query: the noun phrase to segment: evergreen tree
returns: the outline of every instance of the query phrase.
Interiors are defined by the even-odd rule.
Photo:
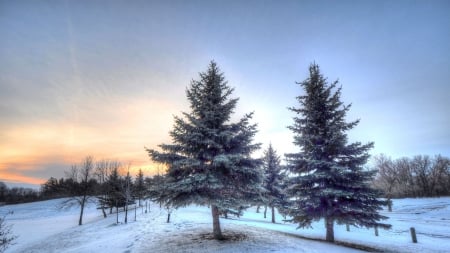
[[[5,183],[0,181],[0,202],[6,202],[6,196],[8,192],[8,188]]]
[[[149,198],[154,201],[159,203],[160,207],[160,208],[164,208],[167,212],[167,223],[171,222],[170,221],[170,217],[173,210],[173,206],[170,203],[170,199],[168,199],[166,195],[169,187],[167,174],[159,175],[160,174],[156,175],[152,178],[152,182],[149,188]]]
[[[275,207],[279,207],[283,199],[283,192],[282,187],[284,178],[281,172],[280,158],[270,143],[268,149],[264,153],[263,162],[264,176],[264,187],[266,191],[265,196],[266,200],[266,204],[271,208],[272,216],[272,223],[275,223]]]
[[[238,99],[229,97],[233,91],[228,85],[215,62],[211,62],[207,71],[200,74],[200,81],[193,80],[186,92],[190,105],[191,113],[183,113],[183,117],[175,117],[174,127],[170,134],[174,143],[160,145],[161,151],[147,149],[151,158],[155,161],[167,165],[167,188],[164,193],[165,202],[174,207],[185,206],[191,204],[206,205],[211,207],[212,213],[214,238],[219,239],[223,238],[220,227],[219,216],[220,211],[231,209],[236,209],[249,201],[259,193],[261,188],[262,175],[259,169],[260,160],[251,158],[251,153],[259,148],[259,144],[252,143],[256,131],[256,125],[250,124],[251,114],[246,115],[236,123],[231,123],[230,118],[236,106]]]
[[[5,216],[0,216],[0,253],[1,253],[5,252],[8,247],[16,243],[13,241],[17,239],[17,236],[13,235],[11,227],[11,225],[5,223]],[[7,214],[12,214],[10,213],[9,213]]]
[[[125,199],[122,193],[123,178],[119,175],[119,168],[120,164],[117,164],[111,168],[111,172],[106,183],[107,193],[108,191],[107,197],[105,200],[105,205],[110,207],[110,215],[112,212],[113,206],[114,208],[115,206],[116,210],[120,207],[126,206],[125,205]]]
[[[137,175],[136,176],[134,187],[134,194],[135,196],[138,200],[138,206],[141,206],[141,200],[145,195],[147,189],[146,188],[144,180],[144,175],[142,169],[139,169],[139,171]]]
[[[309,78],[300,83],[306,94],[296,98],[300,104],[300,108],[289,108],[298,115],[294,118],[294,125],[289,127],[294,132],[294,144],[300,148],[300,152],[286,155],[290,174],[288,187],[287,191],[291,200],[289,208],[289,215],[293,217],[291,221],[299,224],[299,227],[310,227],[312,221],[324,218],[326,229],[326,241],[334,242],[334,223],[368,227],[378,227],[389,228],[390,225],[378,222],[387,218],[377,213],[386,202],[379,200],[380,192],[368,187],[376,172],[362,169],[369,157],[368,151],[373,147],[373,143],[363,144],[359,142],[348,144],[347,131],[352,129],[358,124],[359,120],[348,123],[344,119],[351,105],[344,105],[340,100],[341,88],[336,89],[337,81],[329,84],[321,74],[318,65],[312,64],[309,69],[310,74]]]
[[[159,175],[154,175],[151,179],[147,180],[147,184],[146,185],[148,189],[147,195],[151,200],[159,203],[160,208],[161,208],[165,200],[164,201],[165,183],[166,179],[163,175],[157,174]]]

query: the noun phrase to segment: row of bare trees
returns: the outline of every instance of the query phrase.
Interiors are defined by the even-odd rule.
[[[409,158],[406,157],[397,159],[392,159],[384,155],[375,156],[375,169],[379,170],[374,182],[374,186],[384,191],[385,195],[388,199],[392,198],[415,197],[427,197],[450,196],[450,159],[439,155],[432,157],[425,155],[420,155]]]
[[[144,184],[145,182],[142,170],[140,170],[134,182],[130,175],[130,166],[124,166],[119,161],[111,160],[103,160],[95,161],[93,157],[87,156],[81,163],[72,165],[70,171],[66,172],[66,178],[64,182],[72,182],[73,187],[65,188],[65,193],[70,197],[63,203],[63,207],[74,205],[80,207],[79,225],[82,225],[84,209],[87,203],[95,202],[105,218],[107,217],[107,209],[110,215],[115,207],[117,214],[119,208],[123,208],[125,213],[125,218],[124,222],[127,223],[128,217],[128,206],[135,203],[137,199],[140,206],[141,199],[145,196],[147,187]]]

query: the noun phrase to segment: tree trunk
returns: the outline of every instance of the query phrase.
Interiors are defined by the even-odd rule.
[[[410,230],[411,236],[413,243],[417,243],[417,239],[416,232],[414,227],[411,227]]]
[[[82,221],[84,209],[86,197],[85,196],[81,199],[80,210],[81,208],[80,212],[79,223],[80,227],[82,225]]]
[[[326,217],[325,219],[326,233],[326,241],[330,242],[334,242],[334,219],[330,217]]]
[[[264,214],[264,218],[266,218],[267,209],[267,205],[265,205]]]
[[[119,210],[117,204],[117,200],[116,203],[116,224],[120,223],[119,222]]]
[[[272,211],[272,223],[275,223],[275,207],[273,206],[271,207]]]
[[[388,206],[388,212],[392,212],[392,201],[390,197],[388,197],[388,201],[387,199],[388,202],[387,204]]]
[[[219,210],[217,206],[215,205],[211,205],[212,216],[213,220],[213,233],[214,239],[219,240],[223,240],[223,237],[220,226],[219,214]]]
[[[127,223],[128,208],[128,204],[126,203],[124,208],[125,212],[125,217],[124,222]]]
[[[259,212],[260,206],[261,205],[257,205],[256,213],[259,213],[260,211]]]
[[[104,218],[107,218],[107,213],[106,215],[105,208],[103,207],[101,208]]]

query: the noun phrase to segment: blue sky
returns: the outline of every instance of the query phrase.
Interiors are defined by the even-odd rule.
[[[343,87],[343,102],[353,104],[347,120],[361,119],[361,124],[349,133],[351,141],[376,142],[372,154],[384,153],[393,157],[410,156],[421,154],[450,156],[450,82],[450,1],[83,1],[68,0],[64,1],[0,1],[0,181],[38,183],[52,176],[61,177],[71,164],[90,154],[97,158],[119,159],[135,167],[150,168],[150,162],[143,148],[170,141],[168,133],[173,124],[172,116],[189,110],[184,90],[212,60],[216,60],[239,99],[236,118],[253,110],[260,130],[256,140],[267,146],[270,141],[280,154],[298,150],[292,144],[292,135],[286,127],[292,123],[292,114],[286,107],[297,106],[295,98],[303,92],[295,82],[306,79],[309,64],[316,61],[330,81],[338,79]]]

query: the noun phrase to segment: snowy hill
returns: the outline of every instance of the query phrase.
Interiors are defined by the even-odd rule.
[[[278,224],[271,224],[269,218],[264,219],[262,213],[256,213],[254,208],[248,209],[242,218],[221,219],[222,227],[225,234],[232,235],[234,240],[218,242],[209,238],[212,228],[209,208],[203,207],[191,206],[173,211],[170,223],[166,223],[166,211],[153,203],[150,212],[144,213],[142,208],[137,210],[136,222],[134,218],[134,211],[130,212],[128,224],[120,223],[116,225],[116,215],[110,215],[105,220],[93,204],[87,207],[84,226],[77,226],[78,208],[58,209],[61,200],[46,201],[0,207],[0,215],[12,211],[12,215],[7,216],[7,224],[12,224],[14,234],[19,236],[15,244],[5,252],[121,252],[269,252],[364,252],[358,250],[318,241],[303,239],[299,237],[323,239],[325,234],[323,223],[313,223],[314,229],[296,229],[296,225],[281,223],[282,217],[277,216]],[[365,245],[371,248],[386,252],[450,252],[450,198],[436,198],[434,199],[412,199],[394,200],[394,209],[392,213],[385,212],[390,218],[388,222],[394,226],[390,231],[380,230],[377,238],[372,230],[352,228],[348,233],[345,226],[335,226],[336,241]],[[412,243],[409,233],[410,226],[416,227],[418,244]],[[119,213],[119,221],[123,221],[123,213]]]

